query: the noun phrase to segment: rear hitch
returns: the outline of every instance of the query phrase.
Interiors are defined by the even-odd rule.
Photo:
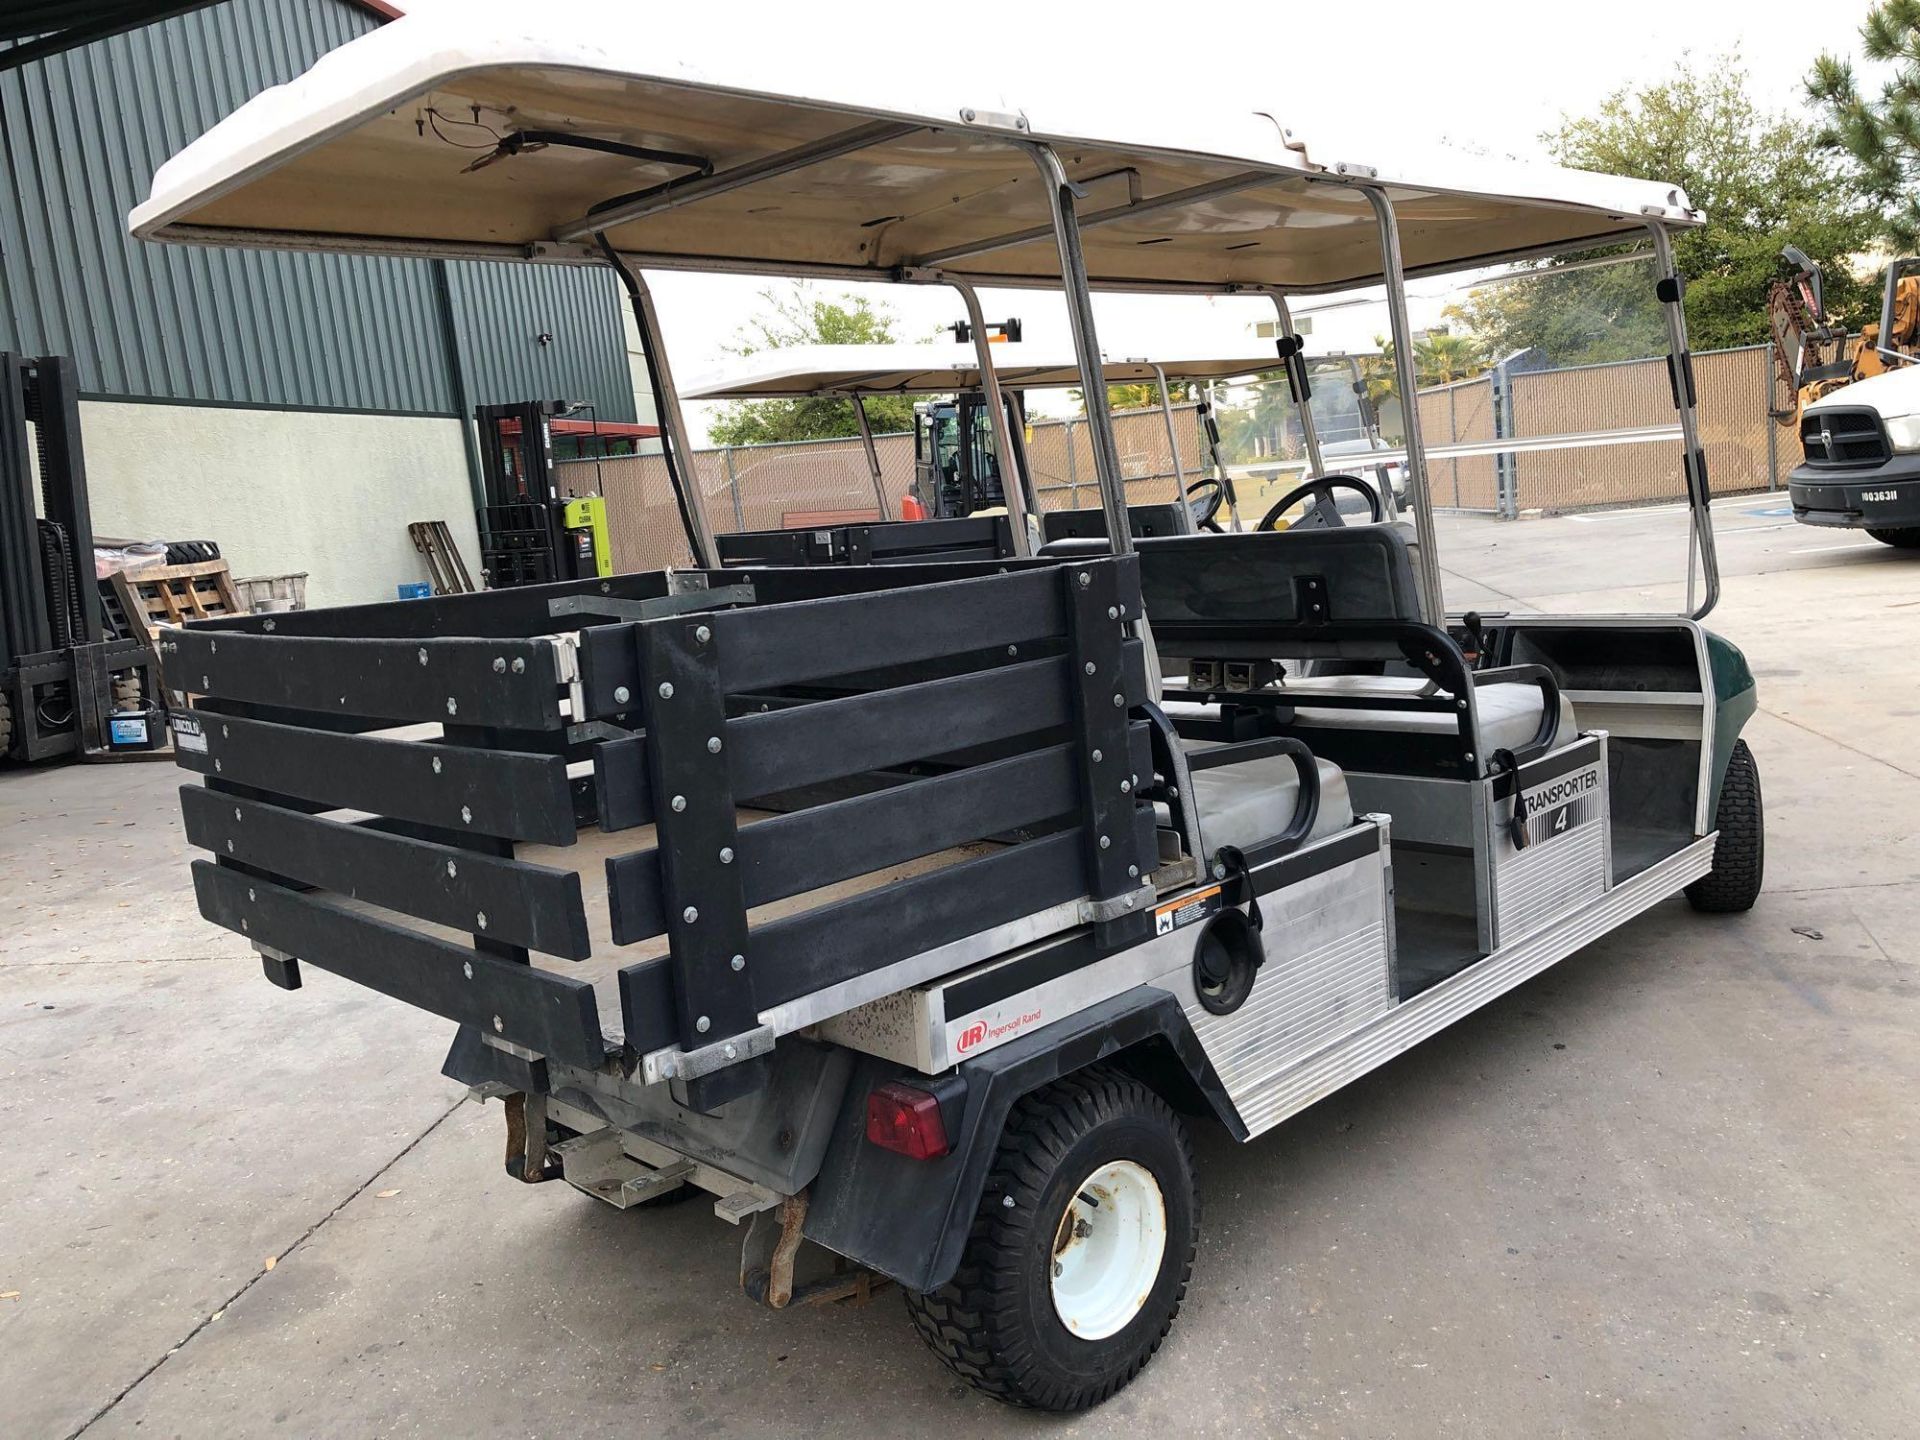
[[[561,1162],[550,1154],[546,1096],[514,1092],[503,1097],[507,1131],[505,1169],[509,1176],[524,1183],[535,1184],[562,1178]]]
[[[844,1257],[805,1241],[803,1234],[808,1205],[807,1191],[783,1199],[777,1209],[764,1210],[752,1216],[742,1242],[741,1287],[749,1299],[777,1310],[796,1304],[821,1304],[845,1301],[862,1306],[890,1281],[874,1272],[852,1266]],[[795,1273],[804,1254],[808,1270],[820,1272],[797,1281]]]

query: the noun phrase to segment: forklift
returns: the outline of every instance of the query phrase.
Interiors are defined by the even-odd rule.
[[[151,755],[166,743],[165,715],[148,697],[158,697],[153,651],[134,623],[105,608],[94,572],[94,543],[79,422],[77,378],[69,357],[0,354],[0,761],[35,763],[63,757],[102,761]]]
[[[476,407],[475,417],[481,436],[482,473],[486,499],[482,514],[482,562],[489,588],[496,589],[611,576],[613,559],[603,496],[570,497],[559,494],[554,476],[553,433],[555,423],[586,407],[580,402],[537,401]]]
[[[957,518],[1006,506],[1001,470],[995,448],[993,418],[983,391],[971,389],[949,398],[914,406],[915,481],[902,503],[903,520]],[[1016,450],[1019,474],[1029,474],[1025,446],[1028,428],[1019,394],[1007,392],[1007,431]],[[1017,317],[984,326],[991,343],[1021,343],[1023,330]],[[962,320],[948,327],[959,345],[973,343],[972,325]],[[1033,496],[1028,495],[1028,511],[1036,511]]]

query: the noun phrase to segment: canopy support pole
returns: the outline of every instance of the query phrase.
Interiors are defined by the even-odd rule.
[[[1720,577],[1710,511],[1710,495],[1704,452],[1698,433],[1692,364],[1686,332],[1683,299],[1684,284],[1675,266],[1670,237],[1658,221],[1648,221],[1658,270],[1657,290],[1669,337],[1669,361],[1684,450],[1683,465],[1688,484],[1690,533],[1688,552],[1687,603],[1692,619],[1702,619],[1717,605],[1720,592]],[[1705,576],[1705,600],[1696,607],[1696,559]]]
[[[661,431],[663,457],[695,565],[705,569],[719,569],[720,560],[698,482],[692,468],[692,450],[681,405],[669,365],[651,292],[639,270],[626,263],[604,235],[598,237],[603,253],[626,287],[639,334]]]
[[[856,393],[849,395],[864,450],[878,507],[879,518],[884,521],[892,518],[886,492],[882,470],[863,397]]]
[[[1027,558],[1033,554],[1032,534],[1029,528],[1026,478],[1020,467],[1020,451],[1014,446],[1005,403],[993,359],[992,347],[978,297],[970,282],[945,275],[942,279],[959,293],[966,308],[986,405],[989,411],[999,464],[1002,494],[1007,508],[1014,555]],[[961,435],[960,444],[971,445],[971,436]]]
[[[1308,478],[1317,478],[1326,474],[1315,419],[1311,410],[1308,374],[1303,350],[1297,350],[1300,340],[1292,318],[1289,305],[1283,293],[1272,289],[1268,294],[1274,306],[1284,344],[1283,349],[1296,350],[1297,362],[1290,360],[1287,367],[1290,379],[1297,376],[1299,394],[1295,398],[1311,471]]]
[[[1413,358],[1413,335],[1407,303],[1399,231],[1393,206],[1383,190],[1371,186],[1361,187],[1375,213],[1378,224],[1386,298],[1394,344],[1397,387],[1399,392],[1409,476],[1408,483],[1419,543],[1417,550],[1418,577],[1427,624],[1444,628],[1446,616],[1425,457],[1418,412],[1418,391]]]
[[[1160,404],[1169,442],[1171,461],[1175,477],[1177,503],[1184,518],[1185,534],[1197,533],[1197,527],[1188,495],[1183,468],[1180,457],[1178,440],[1165,371],[1159,363],[1149,361],[1155,375],[1159,391]]]
[[[1046,185],[1061,266],[1061,277],[1080,371],[1088,428],[1111,552],[1117,555],[1133,551],[1125,489],[1108,404],[1102,356],[1099,347],[1074,202],[1081,189],[1068,178],[1058,156],[1050,146],[1036,144],[1029,147]]]

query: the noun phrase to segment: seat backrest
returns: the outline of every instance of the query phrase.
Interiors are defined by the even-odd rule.
[[[1207,654],[1210,642],[1234,640],[1263,626],[1421,622],[1422,616],[1407,536],[1396,526],[1378,525],[1340,528],[1171,537],[1139,540],[1143,601],[1160,647],[1168,653]]]

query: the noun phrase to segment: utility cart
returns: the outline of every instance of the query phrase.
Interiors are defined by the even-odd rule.
[[[720,534],[715,539],[724,564],[898,563],[903,560],[995,559],[1015,555],[1001,478],[1003,446],[1025,504],[1028,543],[1105,534],[1103,510],[1068,508],[1041,512],[1025,436],[1025,396],[1032,390],[1080,386],[1078,360],[1010,341],[993,345],[985,369],[975,348],[947,344],[813,345],[766,351],[688,383],[684,398],[696,400],[845,399],[853,409],[877,503],[876,520]],[[1238,529],[1231,482],[1219,449],[1218,432],[1205,401],[1194,407],[1205,458],[1199,473],[1188,481],[1168,382],[1231,379],[1280,368],[1272,354],[1178,361],[1104,360],[1101,371],[1106,385],[1147,382],[1157,385],[1170,466],[1171,501],[1128,506],[1133,536],[1219,531],[1222,511]],[[925,519],[889,520],[891,504],[865,401],[884,395],[957,396],[941,426],[954,433],[945,441],[923,413],[916,415],[914,495],[979,494],[980,476],[990,479],[983,511],[922,502]],[[1003,427],[992,426],[983,390],[991,380],[1003,396]]]
[[[782,60],[652,15],[593,30],[410,17],[353,42],[240,111],[165,166],[131,224],[151,240],[612,265],[633,298],[695,563],[691,569],[188,626],[163,640],[167,684],[195,702],[176,730],[201,912],[254,941],[270,981],[292,990],[315,965],[450,1021],[445,1072],[504,1109],[508,1171],[630,1209],[697,1192],[744,1227],[742,1286],[773,1307],[897,1283],[918,1332],[953,1373],[1005,1401],[1067,1411],[1106,1399],[1147,1364],[1179,1312],[1201,1226],[1190,1125],[1251,1139],[1674,894],[1722,911],[1754,902],[1763,840],[1757,775],[1738,733],[1755,696],[1740,654],[1699,626],[1718,589],[1669,231],[1699,221],[1678,190],[1634,180],[1473,162],[1428,178],[1321,160],[1263,116],[1102,139],[1094,127],[848,70],[796,83]],[[1671,342],[1703,601],[1690,616],[1448,616],[1416,414],[1406,439],[1410,520],[1247,533],[1133,538],[1104,393],[1093,290],[1268,297],[1290,339],[1289,294],[1384,285],[1403,395],[1414,393],[1404,278],[1637,239],[1653,249]],[[1013,285],[1065,295],[1096,456],[1105,532],[987,561],[782,567],[721,565],[644,272],[657,268],[955,285]],[[436,138],[441,113],[499,135],[495,164]],[[1338,489],[1315,448],[1310,486]]]

